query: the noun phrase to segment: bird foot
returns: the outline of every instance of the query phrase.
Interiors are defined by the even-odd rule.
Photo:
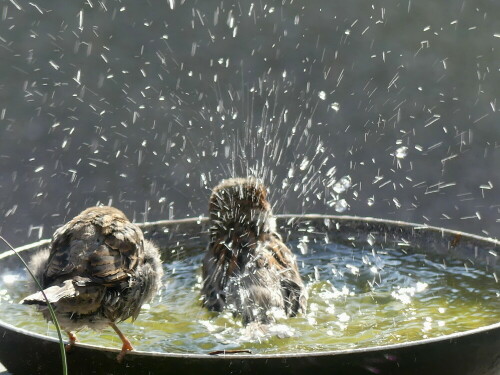
[[[75,342],[78,341],[76,335],[70,332],[67,332],[69,340],[69,343],[67,344],[65,344],[65,348],[66,352],[70,352],[73,348],[75,346]]]
[[[128,341],[124,342],[120,353],[118,354],[117,359],[117,360],[120,364],[123,360],[128,351],[130,351],[134,350],[134,349],[130,342],[127,340]]]
[[[123,343],[121,351],[117,357],[117,361],[120,363],[122,362],[127,352],[130,351],[134,350],[134,349],[131,343],[113,322],[110,323],[110,325],[115,331],[118,335]]]

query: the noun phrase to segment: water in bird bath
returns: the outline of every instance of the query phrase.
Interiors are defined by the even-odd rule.
[[[197,240],[182,244],[176,249],[168,249],[176,254],[164,263],[165,274],[161,293],[151,304],[144,307],[136,322],[127,321],[120,324],[121,329],[131,340],[137,350],[185,353],[204,353],[225,349],[246,349],[261,354],[324,351],[367,347],[407,342],[459,332],[500,322],[500,289],[494,273],[485,271],[458,260],[445,260],[409,252],[404,249],[374,248],[363,250],[332,243],[317,243],[291,242],[287,244],[298,254],[299,268],[310,295],[307,314],[287,319],[280,319],[263,335],[256,335],[254,330],[245,329],[238,318],[234,318],[230,312],[219,314],[209,312],[202,308],[200,299],[202,251],[204,244]],[[44,321],[34,308],[16,303],[27,294],[25,275],[5,273],[0,279],[0,315],[4,321],[34,332],[56,337],[53,325]],[[102,332],[82,331],[78,335],[81,342],[118,348],[120,344],[114,332],[110,329]]]

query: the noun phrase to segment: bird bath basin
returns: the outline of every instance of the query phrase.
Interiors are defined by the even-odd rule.
[[[121,365],[115,361],[118,349],[86,344],[84,339],[68,355],[69,374],[154,374],[158,373],[203,374],[228,374],[279,373],[302,374],[308,371],[329,374],[498,374],[500,370],[500,323],[494,319],[487,325],[430,338],[421,338],[395,343],[330,350],[299,350],[288,352],[258,350],[247,353],[208,355],[209,351],[183,352],[137,351],[129,353]],[[406,255],[419,254],[443,260],[444,264],[453,262],[476,267],[496,277],[500,268],[497,258],[500,242],[495,240],[439,228],[368,218],[306,215],[302,216],[278,216],[278,229],[288,243],[303,243],[293,249],[299,252],[299,262],[307,263],[311,253],[303,242],[305,237],[308,243],[328,242],[353,251],[365,251],[368,255],[373,248],[389,251],[403,248]],[[18,374],[55,374],[61,371],[59,348],[56,339],[20,328],[8,323],[0,317],[0,360],[11,373]],[[207,240],[207,219],[185,219],[141,224],[146,236],[160,245],[165,263],[201,253]],[[21,272],[20,262],[10,251],[0,254],[0,274],[13,274]],[[50,241],[45,240],[18,248],[25,259]],[[200,244],[193,250],[187,246],[191,243]],[[352,295],[346,294],[344,299],[349,299]],[[478,295],[479,304],[482,296]]]

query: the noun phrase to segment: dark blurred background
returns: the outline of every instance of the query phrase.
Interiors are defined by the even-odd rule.
[[[55,228],[91,204],[113,204],[136,221],[205,216],[210,189],[222,178],[251,174],[262,178],[270,187],[276,213],[348,214],[419,222],[496,237],[500,235],[499,115],[500,99],[500,3],[496,0],[471,0],[279,1],[173,0],[151,1],[0,1],[0,234],[19,245],[50,236]],[[348,175],[351,182],[339,187],[338,180]]]

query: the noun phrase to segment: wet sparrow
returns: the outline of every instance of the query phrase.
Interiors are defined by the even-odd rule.
[[[130,222],[120,210],[112,207],[91,207],[81,213],[55,232],[49,249],[37,253],[31,260],[31,267],[40,282],[49,301],[53,306],[60,325],[68,334],[70,341],[69,350],[77,339],[73,332],[86,327],[98,330],[110,326],[116,331],[123,344],[122,349],[117,359],[121,362],[127,351],[134,350],[130,342],[117,327],[115,323],[131,318],[136,319],[143,304],[149,301],[159,289],[163,272],[158,249],[150,242],[144,239],[141,229]],[[46,304],[41,292],[37,292],[23,299],[21,303],[38,305],[45,318],[51,320]]]
[[[270,204],[266,199],[267,193],[265,186],[253,178],[235,178],[223,181],[213,189],[209,202],[210,242],[203,263],[203,303],[210,310],[221,311],[225,308],[231,309],[236,314],[241,314],[245,325],[252,322],[268,324],[273,321],[272,313],[276,311],[287,316],[294,316],[299,312],[306,312],[307,293],[298,271],[296,260],[290,249],[285,245],[277,231]]]

